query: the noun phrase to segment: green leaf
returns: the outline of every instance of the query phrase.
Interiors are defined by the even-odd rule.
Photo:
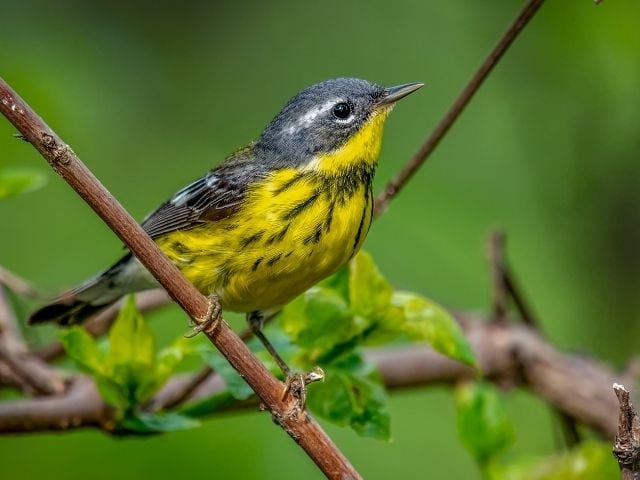
[[[191,341],[181,338],[162,350],[156,357],[154,335],[135,305],[134,297],[129,297],[121,309],[117,318],[109,332],[106,352],[101,352],[95,341],[86,331],[79,327],[74,327],[61,333],[60,338],[68,354],[81,368],[94,376],[99,391],[105,401],[119,409],[119,415],[130,416],[135,414],[136,407],[147,400],[162,387],[184,357],[197,351],[200,347],[197,341]]]
[[[106,366],[109,380],[120,387],[123,400],[117,403],[127,410],[148,399],[153,392],[156,385],[155,378],[156,373],[155,350],[155,343],[153,333],[136,307],[133,296],[129,296],[121,309],[117,318],[109,333],[109,350],[106,361]]]
[[[344,298],[336,291],[326,287],[316,286],[304,293],[284,308],[280,316],[280,323],[283,329],[299,347],[308,349],[313,348],[329,348],[336,344],[347,340],[353,336],[355,327],[352,320],[352,314]]]
[[[307,403],[310,409],[318,415],[340,426],[349,426],[360,435],[385,440],[390,440],[390,418],[387,395],[378,372],[370,365],[364,363],[355,353],[338,365],[333,366],[325,371],[325,382],[310,385]]]
[[[47,177],[42,170],[23,168],[5,168],[0,169],[0,199],[10,198],[16,196],[39,189],[47,183]]]
[[[131,410],[135,405],[132,404],[131,395],[128,386],[123,386],[108,375],[96,375],[95,378],[97,388],[101,396],[106,403],[118,408],[117,416],[121,418],[123,412]]]
[[[124,418],[119,425],[122,428],[139,433],[158,433],[190,429],[198,427],[201,425],[199,421],[193,418],[177,413],[170,412],[168,413],[154,413],[142,412],[130,415]]]
[[[349,298],[349,281],[350,271],[348,263],[342,267],[334,274],[318,283],[317,286],[328,288],[336,291],[343,299],[348,300]]]
[[[463,443],[479,464],[484,466],[489,461],[505,451],[514,442],[514,432],[513,427],[508,418],[501,398],[497,390],[490,384],[483,381],[462,385],[456,389],[457,424],[460,437]]]
[[[150,371],[150,375],[142,384],[138,394],[139,398],[143,400],[151,398],[166,382],[175,371],[179,364],[188,356],[197,352],[197,348],[196,343],[185,337],[180,337],[170,345],[164,348],[156,355],[155,362],[155,369]]]
[[[76,326],[59,332],[59,338],[68,356],[84,371],[91,374],[101,374],[104,370],[103,360],[95,340],[85,329]]]
[[[476,359],[470,346],[458,324],[445,309],[433,302],[419,295],[407,292],[395,292],[393,296],[393,304],[403,309],[406,322],[403,327],[410,338],[427,342],[437,351],[450,358],[472,366],[476,366]]]
[[[377,268],[371,256],[362,250],[349,264],[349,294],[350,306],[355,313],[366,318],[374,318],[382,312],[386,310],[390,303],[393,291],[391,284],[383,277]]]
[[[250,397],[253,393],[253,391],[245,381],[221,355],[217,351],[211,350],[201,352],[206,363],[218,373],[222,377],[229,392],[236,400],[244,400]]]
[[[134,296],[128,296],[114,324],[109,333],[109,362],[113,365],[123,365],[132,363],[149,366],[154,365],[155,361],[155,345],[153,333],[144,320],[143,316],[136,308]]]

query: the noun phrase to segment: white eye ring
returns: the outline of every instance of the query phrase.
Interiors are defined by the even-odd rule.
[[[340,123],[347,124],[352,122],[355,117],[353,113],[353,108],[350,102],[339,102],[333,106],[332,110],[332,114],[336,121]]]

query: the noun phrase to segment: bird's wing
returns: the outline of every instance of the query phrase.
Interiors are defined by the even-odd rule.
[[[176,230],[192,228],[203,223],[217,221],[228,217],[236,211],[243,200],[245,191],[252,181],[260,174],[250,153],[246,151],[240,151],[229,159],[218,168],[188,185],[176,193],[167,201],[143,220],[142,226],[148,235],[154,238]]]

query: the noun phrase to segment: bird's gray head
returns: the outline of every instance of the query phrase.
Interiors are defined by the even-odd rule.
[[[421,87],[420,83],[405,84],[396,87],[386,88],[362,79],[350,78],[337,78],[316,84],[302,91],[292,98],[264,130],[256,146],[269,157],[287,165],[300,165],[318,155],[334,152],[339,149],[375,115],[383,110],[385,114],[396,101]]]

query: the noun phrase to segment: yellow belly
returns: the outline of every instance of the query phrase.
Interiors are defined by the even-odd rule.
[[[172,232],[156,240],[160,247],[198,289],[205,294],[215,293],[220,298],[223,308],[233,311],[244,312],[273,309],[286,303],[341,267],[359,250],[370,227],[373,203],[370,182],[352,178],[342,185],[316,175],[302,175],[294,169],[285,169],[275,173],[249,190],[241,209],[226,219],[201,225],[187,230]]]

